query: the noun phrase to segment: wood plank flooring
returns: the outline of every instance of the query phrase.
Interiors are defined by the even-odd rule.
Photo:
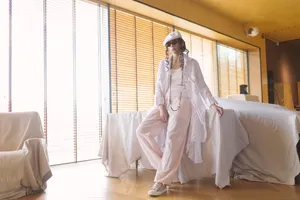
[[[49,180],[46,192],[36,195],[27,196],[19,200],[97,200],[148,200],[152,199],[167,200],[300,200],[300,186],[286,186],[273,184],[252,182],[237,180],[232,181],[232,186],[221,190],[215,187],[213,179],[209,179],[191,182],[183,185],[179,184],[174,184],[166,195],[154,198],[147,195],[147,192],[152,185],[155,172],[151,170],[140,170],[137,177],[135,170],[129,171],[123,175],[120,179],[105,177],[105,170],[100,160],[92,161],[52,167],[54,176]]]

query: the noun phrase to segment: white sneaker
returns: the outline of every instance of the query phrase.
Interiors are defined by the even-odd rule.
[[[154,184],[150,190],[148,191],[148,195],[153,196],[159,196],[166,192],[167,192],[167,186],[161,183],[154,183]]]

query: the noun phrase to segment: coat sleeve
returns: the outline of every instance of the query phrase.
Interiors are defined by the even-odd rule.
[[[162,61],[161,61],[158,67],[157,79],[155,89],[155,97],[154,104],[157,106],[161,105],[165,103],[164,99],[165,99],[164,97],[162,85],[162,72],[164,65],[163,67],[164,62]]]
[[[205,81],[200,67],[198,62],[195,59],[194,61],[194,69],[195,75],[194,73],[195,78],[194,82],[195,84],[196,90],[195,92],[199,94],[196,94],[200,97],[208,109],[209,108],[214,104],[219,104],[213,96]]]

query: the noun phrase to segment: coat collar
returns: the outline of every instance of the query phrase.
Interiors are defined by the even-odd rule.
[[[189,54],[184,54],[184,66],[186,66],[187,62],[188,61],[192,59],[187,55]]]

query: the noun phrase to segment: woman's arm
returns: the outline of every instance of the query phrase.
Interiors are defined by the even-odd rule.
[[[160,63],[158,69],[156,85],[155,90],[155,107],[156,105],[159,109],[160,113],[160,117],[163,122],[167,123],[168,121],[168,113],[165,104],[165,98],[162,85],[163,83],[164,61],[163,61],[161,62]]]
[[[157,106],[164,105],[165,103],[165,99],[163,93],[162,82],[161,77],[162,79],[162,73],[164,61],[161,61],[158,67],[157,79],[155,89],[155,105]]]

